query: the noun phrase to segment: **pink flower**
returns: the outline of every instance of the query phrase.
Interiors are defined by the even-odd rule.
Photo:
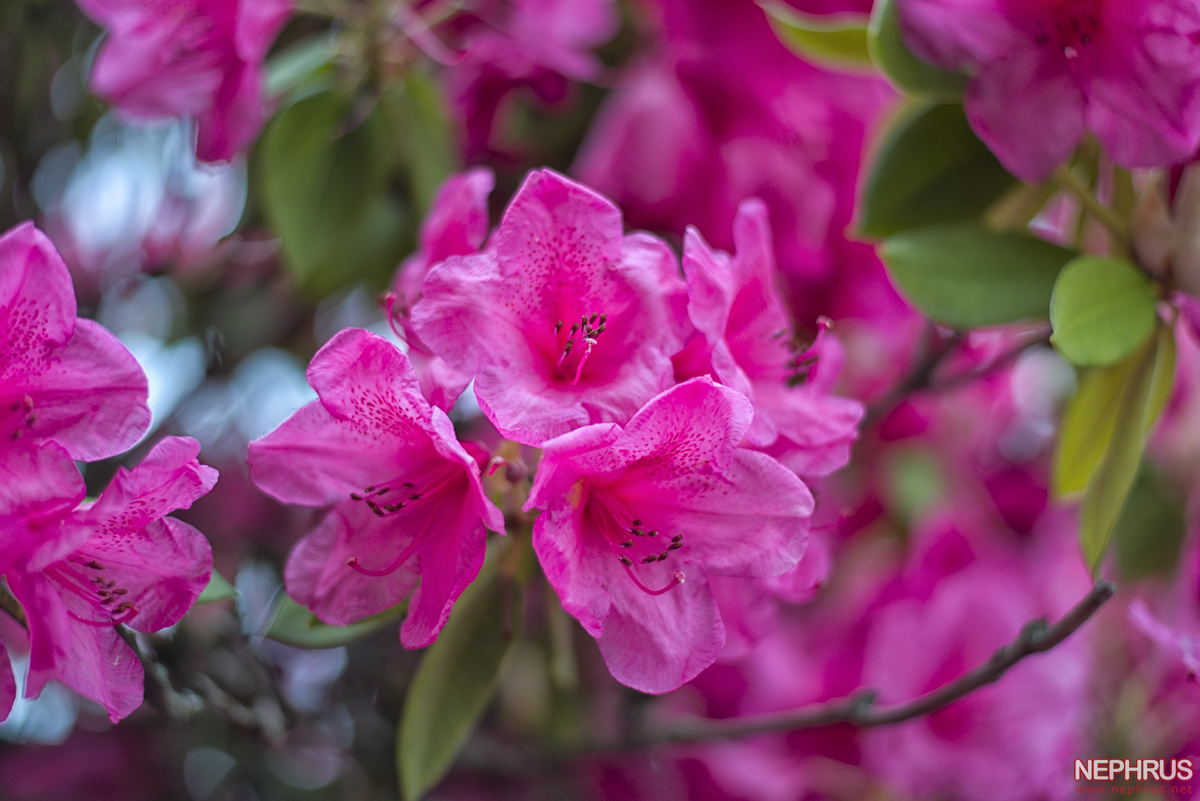
[[[964,104],[973,128],[1011,172],[1028,181],[1044,180],[1071,152],[1087,131],[1093,133],[1114,161],[1125,167],[1165,166],[1191,155],[1200,143],[1200,52],[1194,40],[1200,32],[1200,9],[1190,0],[904,0],[897,4],[905,40],[919,57],[945,68],[972,73]]]
[[[509,2],[486,2],[473,5],[479,17],[478,25],[469,25],[464,35],[464,58],[446,71],[449,94],[466,130],[466,151],[472,157],[491,149],[496,119],[504,103],[519,89],[526,88],[544,104],[556,104],[569,96],[570,80],[593,80],[602,66],[589,50],[609,40],[618,31],[619,17],[613,0],[513,0]]]
[[[263,105],[263,59],[291,11],[292,0],[77,0],[84,12],[109,32],[92,68],[91,89],[136,118],[192,117],[198,121],[197,157],[203,161],[227,161],[254,141],[265,120]]]
[[[0,462],[9,449],[52,439],[62,445],[74,460],[90,461],[106,458],[128,449],[145,433],[150,423],[147,378],[131,354],[105,329],[92,321],[76,319],[76,302],[69,272],[49,239],[30,223],[21,224],[0,237]]]
[[[820,347],[816,344],[798,355],[791,337],[791,323],[777,291],[775,266],[766,206],[754,198],[742,203],[734,223],[735,256],[711,249],[696,229],[689,227],[685,236],[683,266],[688,282],[688,314],[702,340],[704,372],[711,372],[716,380],[746,395],[754,405],[755,415],[746,437],[750,444],[771,454],[802,476],[826,475],[847,463],[864,409],[859,402],[829,395],[841,359],[833,365],[821,365],[820,382],[808,380],[819,362]]]
[[[7,651],[0,641],[0,722],[7,718],[12,708],[16,695],[16,685]]]
[[[431,268],[423,287],[424,296],[413,312],[413,322],[421,339],[450,365],[473,376],[480,406],[505,437],[532,446],[586,424],[627,421],[642,404],[674,382],[670,357],[681,348],[683,285],[674,255],[663,241],[646,234],[623,235],[620,211],[604,197],[547,169],[531,173],[509,206],[487,252],[452,257]]]
[[[24,609],[29,623],[30,663],[26,697],[37,697],[48,681],[55,680],[104,705],[114,723],[141,705],[144,678],[140,660],[116,632],[116,623],[148,633],[174,625],[193,604],[211,578],[212,554],[205,537],[189,525],[164,515],[190,505],[213,487],[217,471],[198,464],[199,443],[188,438],[170,437],[163,439],[132,472],[121,468],[110,485],[93,504],[74,508],[84,495],[83,481],[67,454],[53,443],[24,451],[27,488],[40,483],[41,509],[25,507],[17,529],[35,542],[5,574],[9,587]]]
[[[472,377],[459,371],[431,352],[421,340],[412,324],[411,309],[422,299],[422,287],[430,266],[453,256],[463,256],[478,252],[487,236],[489,224],[487,199],[494,186],[494,175],[490,169],[477,167],[449,178],[439,190],[423,223],[420,234],[420,249],[402,263],[393,281],[389,310],[389,318],[402,324],[402,335],[409,347],[407,355],[417,375],[423,394],[431,404],[448,413]]]
[[[707,580],[707,575],[774,576],[795,567],[803,553],[813,501],[804,483],[768,456],[738,448],[754,414],[745,396],[702,377],[680,384],[650,400],[624,427],[611,423],[586,426],[547,442],[526,509],[543,510],[534,527],[534,548],[564,607],[596,638],[611,673],[619,681],[645,692],[662,693],[679,687],[714,661],[724,642],[724,628]]]
[[[446,413],[425,401],[407,357],[389,342],[366,331],[351,329],[340,332],[312,358],[307,379],[321,397],[298,411],[274,431],[250,444],[249,460],[252,476],[258,487],[280,501],[314,507],[334,506],[292,552],[284,574],[289,594],[329,623],[344,625],[382,611],[413,595],[400,637],[407,648],[425,647],[436,638],[454,603],[482,566],[487,529],[504,533],[503,515],[484,495],[477,462],[459,443]]]

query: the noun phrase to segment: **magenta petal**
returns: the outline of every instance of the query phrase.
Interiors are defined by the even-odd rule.
[[[897,5],[900,26],[906,44],[921,59],[952,71],[964,71],[976,68],[982,63],[999,60],[1024,43],[1032,44],[1032,36],[1023,38],[1002,10],[1003,0],[901,0]]]
[[[438,529],[428,536],[420,552],[420,583],[411,599],[408,614],[401,628],[401,642],[408,648],[422,648],[432,643],[445,624],[456,600],[478,574],[484,562],[487,530],[480,518],[479,504],[464,493],[456,497],[447,494],[436,525]]]
[[[448,179],[439,190],[422,226],[421,243],[427,263],[433,264],[455,255],[466,255],[478,251],[487,235],[489,220],[487,200],[494,186],[494,175],[489,168],[476,167]]]
[[[1194,38],[1200,33],[1200,10],[1193,1],[1170,0],[1148,3],[1143,0],[1118,0],[1104,4],[1103,30],[1075,63],[1080,83],[1087,96],[1087,123],[1114,162],[1127,167],[1154,167],[1180,162],[1193,154],[1200,142],[1200,51]]]
[[[76,313],[75,295],[67,267],[48,238],[29,221],[14,227],[0,237],[0,386],[20,385],[24,376],[40,374],[46,368],[51,345],[66,345],[74,328]]]
[[[1019,178],[1031,182],[1043,181],[1070,154],[1085,132],[1085,98],[1074,77],[1067,68],[1063,54],[1044,50],[1024,50],[988,65],[968,86],[964,103],[971,126],[1007,169]]]
[[[11,710],[16,694],[16,685],[7,651],[2,642],[0,642],[0,723],[7,718]]]
[[[89,320],[77,320],[73,335],[54,363],[37,378],[30,391],[38,419],[30,432],[42,438],[52,437],[66,447],[77,460],[91,461],[107,458],[130,448],[145,434],[151,423],[146,375],[131,353],[106,329]]]
[[[630,687],[648,693],[664,693],[678,688],[714,662],[724,643],[725,633],[708,581],[685,582],[662,596],[647,595],[626,579],[615,575],[608,588],[612,598],[612,612],[604,622],[604,630],[597,643],[613,677]]]
[[[145,527],[176,510],[189,508],[193,502],[209,492],[215,484],[218,476],[217,471],[196,461],[201,447],[196,440],[186,437],[165,437],[151,451],[142,462],[132,470],[120,468],[112,482],[92,506],[78,511],[68,523],[68,529],[90,529],[95,537],[130,538]]]
[[[124,590],[118,601],[132,603],[139,612],[130,617],[121,616],[127,626],[148,633],[176,624],[194,604],[209,582],[212,572],[212,552],[206,537],[192,526],[172,518],[163,518],[152,522],[135,532],[110,535],[100,534],[90,539],[71,555],[67,566],[77,573],[114,582],[114,589]],[[88,619],[104,619],[103,608],[78,609],[77,614]],[[103,569],[84,567],[88,563],[103,565]],[[68,606],[73,608],[73,598],[68,598]]]
[[[89,536],[90,532],[65,532],[60,521],[68,515],[86,495],[84,480],[74,462],[62,447],[52,442],[18,448],[8,448],[0,453],[0,574],[31,559],[38,560],[55,558],[55,554],[66,552]]]
[[[288,592],[296,601],[309,608],[322,620],[333,625],[348,625],[396,605],[408,597],[419,578],[415,554],[386,576],[363,575],[346,564],[352,557],[369,570],[388,565],[407,550],[422,529],[410,521],[377,518],[365,506],[348,502],[330,511],[316,528],[302,539],[290,555],[285,571],[285,580]],[[428,519],[422,519],[420,525],[428,525]]]
[[[95,626],[79,623],[71,618],[64,600],[47,579],[37,574],[9,574],[10,587],[30,616],[30,664],[26,693],[27,698],[36,698],[49,680],[58,681],[103,705],[114,723],[129,715],[141,704],[144,690],[144,673],[138,658],[111,625]]]

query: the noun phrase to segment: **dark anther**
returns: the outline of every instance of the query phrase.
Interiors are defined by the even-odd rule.
[[[655,555],[650,555],[645,557],[641,561],[644,563],[651,563],[657,561],[658,557]]]
[[[96,560],[92,560],[87,563],[87,566],[93,569],[100,570],[104,570],[105,566]]]
[[[119,589],[115,589],[110,592],[114,595],[124,595],[128,594],[128,590],[123,588]]]
[[[372,506],[371,509],[375,515],[382,517],[385,516],[385,512],[377,506]]]
[[[366,492],[371,493],[369,492],[374,492],[376,488],[375,486],[370,486],[365,489]]]
[[[633,528],[629,532],[635,536],[643,536],[645,532],[642,530],[637,528]]]
[[[589,319],[589,324],[593,324],[596,322],[598,315],[594,312]]]
[[[639,519],[635,519],[631,522],[634,527],[639,527],[643,525],[642,521]]]
[[[376,491],[375,495],[380,496],[390,491],[390,487],[384,487]]]
[[[683,535],[679,534],[672,536],[672,542],[679,542],[683,539]]]
[[[661,553],[657,556],[657,561],[662,561],[666,559],[668,555],[665,551]]]
[[[620,547],[625,548],[632,547],[633,543],[632,541],[628,541],[620,543]]]
[[[355,501],[359,501],[363,500],[363,496],[360,495],[356,493],[350,493],[350,497]]]
[[[554,328],[556,334],[558,334],[563,326],[563,321],[559,320],[556,324]]]
[[[411,482],[405,482],[404,481],[403,486],[407,488],[412,488],[416,485],[415,484]]]
[[[652,538],[657,536],[658,534],[657,530],[651,530],[647,532],[647,535]]]
[[[396,512],[399,507],[393,504],[384,505],[384,509],[388,512]]]
[[[682,548],[682,543],[677,541],[671,544],[668,548],[668,550],[676,550]]]
[[[422,495],[418,493],[414,493],[409,495],[409,500],[416,500],[421,499]]]
[[[632,566],[632,561],[624,556],[619,556],[619,560],[626,566]]]

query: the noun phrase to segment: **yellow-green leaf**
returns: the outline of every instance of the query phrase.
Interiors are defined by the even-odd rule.
[[[845,68],[874,69],[867,42],[868,16],[856,14],[812,15],[802,13],[778,0],[760,0],[760,4],[777,35],[786,46],[807,61],[826,66]]]
[[[1120,396],[1108,446],[1087,483],[1081,507],[1079,539],[1085,559],[1094,575],[1098,574],[1100,565],[1111,541],[1115,525],[1125,500],[1136,478],[1143,448],[1161,337],[1151,338],[1132,355],[1133,364]]]
[[[230,599],[236,596],[236,590],[225,578],[215,570],[213,570],[210,581],[197,600],[196,604],[213,602]]]
[[[1150,334],[1156,319],[1156,297],[1152,284],[1135,266],[1123,260],[1089,255],[1084,255],[1073,260],[1063,268],[1055,284],[1050,306],[1050,316],[1054,332],[1051,341],[1063,357],[1079,366],[1112,365],[1135,350]]]
[[[350,644],[374,632],[388,623],[402,617],[407,608],[407,601],[349,626],[339,626],[327,624],[321,621],[308,609],[298,603],[285,593],[281,593],[278,610],[266,636],[271,639],[297,647],[315,649],[332,648]]]

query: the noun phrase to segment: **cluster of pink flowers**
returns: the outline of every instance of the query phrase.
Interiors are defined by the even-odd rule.
[[[409,356],[379,336],[354,329],[339,334],[313,358],[308,379],[320,397],[250,448],[250,464],[258,486],[280,500],[331,509],[292,554],[286,574],[289,591],[328,622],[350,623],[412,597],[401,635],[406,646],[420,647],[434,640],[457,597],[481,568],[486,530],[504,532],[504,519],[484,494],[479,475],[489,456],[471,443],[459,444],[445,410],[471,380],[481,409],[503,437],[543,450],[527,509],[540,511],[533,533],[535,551],[565,607],[596,639],[615,678],[650,693],[674,689],[714,661],[725,642],[724,626],[709,576],[760,582],[796,569],[804,553],[813,499],[798,475],[822,476],[845,464],[863,407],[829,393],[834,377],[819,355],[831,351],[828,336],[806,348],[796,345],[778,290],[765,208],[757,200],[745,203],[736,222],[734,255],[712,250],[695,230],[687,234],[682,269],[667,243],[646,233],[624,233],[620,211],[605,197],[550,170],[531,172],[486,243],[486,198],[491,175],[477,171],[448,182],[434,207],[419,256],[400,275],[397,314],[409,336]]]
[[[198,463],[199,444],[187,438],[165,437],[132,472],[123,468],[99,497],[87,502],[84,480],[74,461],[96,461],[122,453],[141,439],[150,425],[146,376],[127,349],[99,324],[76,317],[75,297],[67,267],[44,234],[27,222],[0,237],[0,569],[1,587],[19,603],[27,636],[7,646],[29,651],[26,697],[37,697],[48,681],[58,681],[103,705],[115,722],[141,705],[143,673],[138,657],[120,636],[118,624],[146,633],[172,626],[192,606],[210,579],[212,555],[204,535],[167,514],[186,507],[214,486],[217,472]],[[0,647],[0,717],[7,716],[17,690],[6,649]]]

